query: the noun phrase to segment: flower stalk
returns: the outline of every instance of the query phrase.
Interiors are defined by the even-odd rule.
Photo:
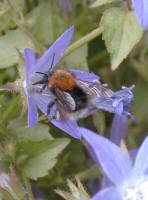
[[[91,32],[87,34],[87,35],[83,37],[71,45],[70,46],[66,51],[65,50],[64,56],[68,56],[70,54],[74,51],[87,43],[88,43],[92,40],[98,36],[103,32],[103,28],[101,27],[99,27],[97,28]]]

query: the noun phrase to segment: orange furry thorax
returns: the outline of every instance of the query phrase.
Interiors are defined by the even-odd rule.
[[[48,87],[51,88],[57,88],[61,90],[62,91],[69,91],[73,89],[76,86],[76,82],[75,78],[71,73],[64,69],[59,69],[55,71],[49,79],[48,82]]]

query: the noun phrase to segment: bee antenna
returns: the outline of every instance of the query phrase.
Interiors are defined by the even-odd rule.
[[[45,75],[47,77],[49,76],[45,73],[41,72],[37,72],[36,73]]]
[[[51,70],[53,66],[55,55],[55,54],[54,52],[53,56],[50,68],[49,70]]]

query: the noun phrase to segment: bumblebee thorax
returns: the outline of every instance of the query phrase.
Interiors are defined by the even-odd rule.
[[[64,69],[59,69],[55,71],[51,76],[48,81],[48,87],[51,88],[57,88],[61,90],[62,91],[69,91],[73,89],[76,85],[76,81],[74,76],[71,73]]]

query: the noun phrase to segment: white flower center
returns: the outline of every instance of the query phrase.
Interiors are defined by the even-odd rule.
[[[133,187],[127,187],[127,185],[124,189],[123,198],[123,200],[148,200],[148,180],[144,180],[143,182],[140,182]]]

